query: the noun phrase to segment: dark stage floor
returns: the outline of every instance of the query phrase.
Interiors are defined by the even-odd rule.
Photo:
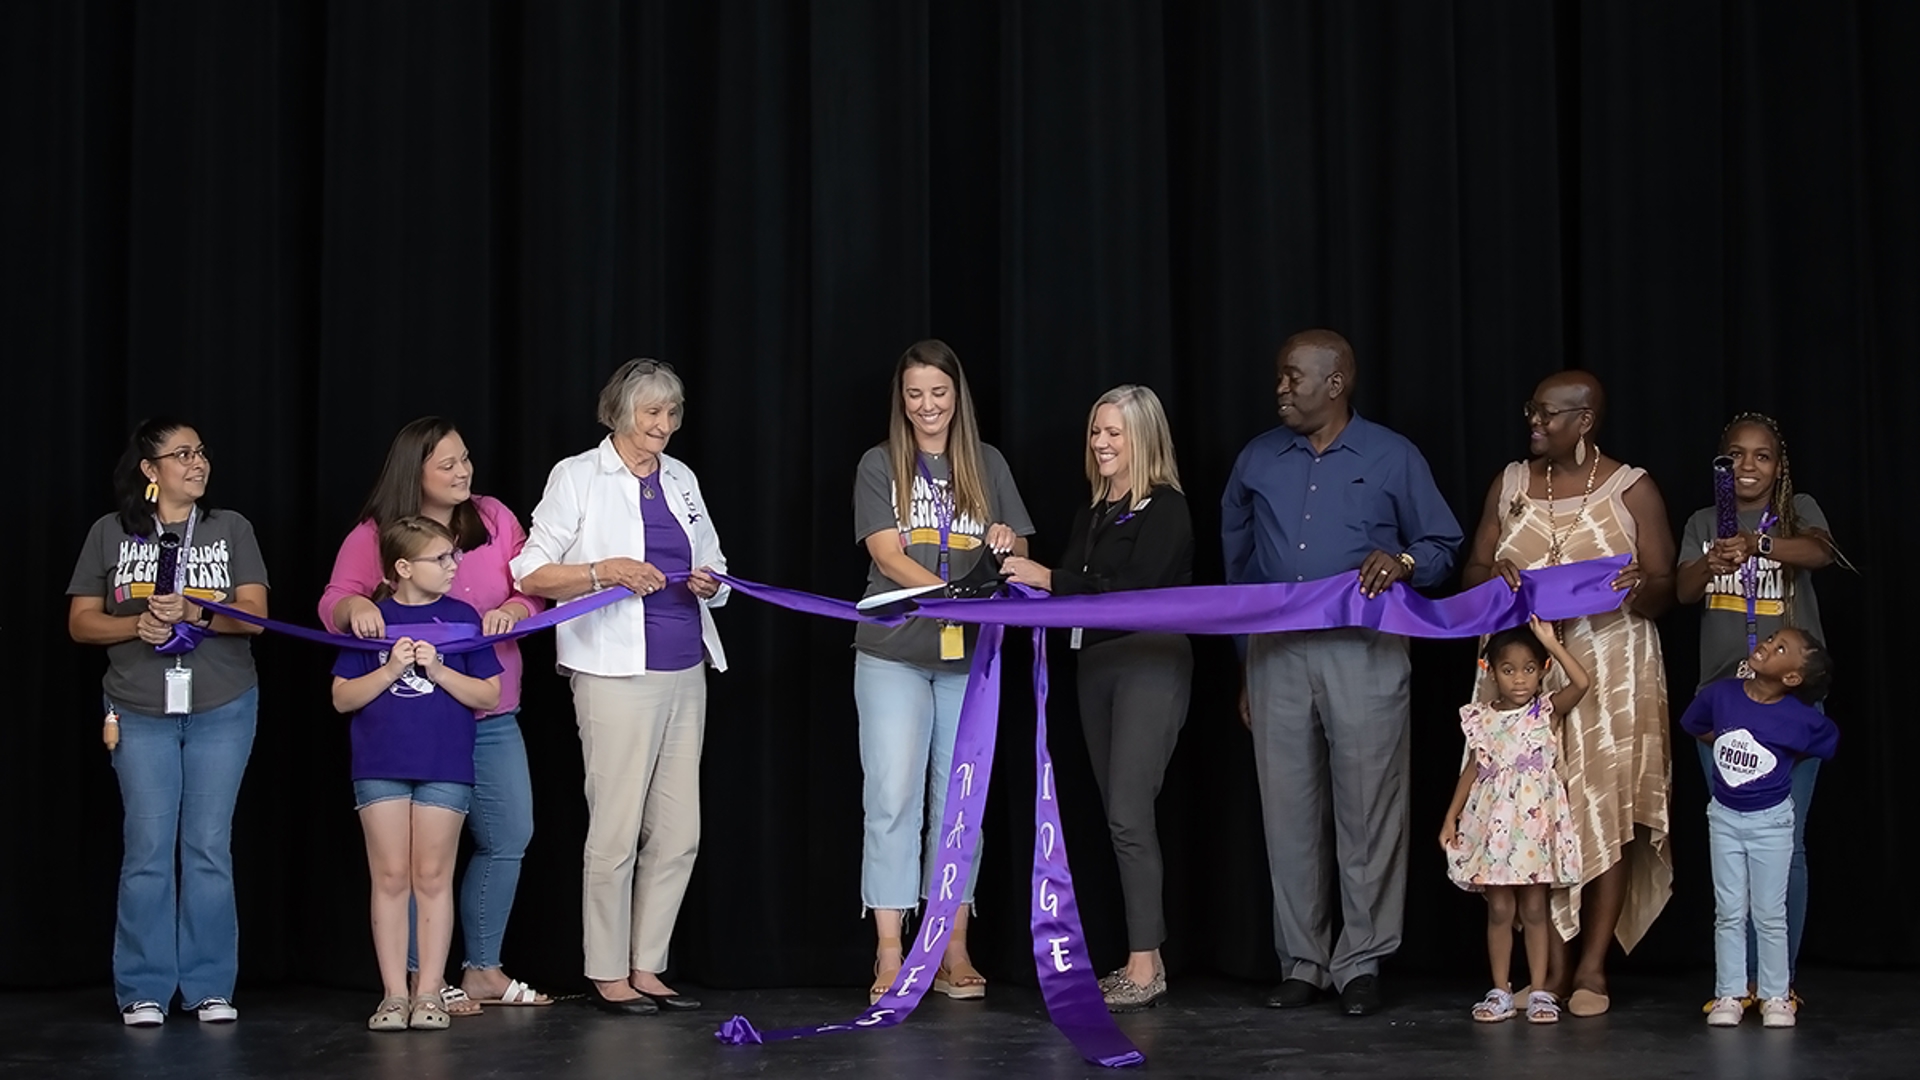
[[[239,1024],[203,1027],[189,1015],[172,1017],[162,1029],[121,1028],[104,991],[0,995],[0,1075],[26,1078],[354,1077],[375,1080],[467,1080],[480,1077],[811,1077],[1014,1078],[1115,1076],[1081,1061],[1047,1022],[1036,990],[997,986],[985,1005],[931,999],[903,1027],[746,1048],[720,1047],[710,1033],[727,1016],[744,1012],[762,1029],[853,1016],[857,999],[847,991],[776,991],[705,994],[708,1012],[632,1019],[609,1017],[570,1000],[548,1008],[500,1008],[457,1021],[448,1033],[370,1034],[362,1024],[377,1001],[365,994],[303,990],[256,991],[242,997]],[[1158,1077],[1536,1077],[1548,1080],[1611,1077],[1873,1078],[1919,1076],[1920,997],[1901,974],[1818,972],[1806,976],[1808,1005],[1797,1030],[1764,1030],[1754,1015],[1738,1030],[1708,1030],[1699,1012],[1702,979],[1619,979],[1612,1015],[1550,1027],[1473,1024],[1466,1013],[1476,994],[1435,981],[1390,982],[1389,1007],[1376,1017],[1353,1019],[1326,1005],[1281,1014],[1258,1006],[1259,988],[1211,980],[1176,984],[1176,1003],[1120,1021],[1149,1059],[1146,1074]]]

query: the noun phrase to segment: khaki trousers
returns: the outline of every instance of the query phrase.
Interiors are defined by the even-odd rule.
[[[704,665],[682,671],[626,677],[606,677],[575,673],[571,681],[583,755],[589,819],[583,866],[583,912],[585,975],[595,981],[625,981],[633,970],[658,973],[665,969],[673,929],[697,853],[700,833],[699,776],[706,698]]]

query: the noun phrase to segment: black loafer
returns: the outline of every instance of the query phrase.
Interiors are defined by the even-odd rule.
[[[1360,975],[1351,980],[1341,991],[1341,1001],[1346,1014],[1352,1016],[1364,1016],[1373,1014],[1381,1009],[1382,1003],[1377,977],[1373,975]]]
[[[658,1009],[668,1011],[690,1011],[699,1009],[703,1006],[700,1001],[677,993],[668,995],[656,995],[644,991],[640,991],[644,998],[654,1004]]]
[[[1303,1007],[1312,1003],[1322,995],[1322,989],[1304,980],[1288,978],[1266,997],[1265,1003],[1268,1008],[1286,1009]]]
[[[617,1001],[606,998],[595,989],[590,989],[586,996],[589,1003],[604,1012],[615,1015],[628,1016],[642,1016],[655,1014],[660,1010],[653,999],[644,995],[637,998]]]

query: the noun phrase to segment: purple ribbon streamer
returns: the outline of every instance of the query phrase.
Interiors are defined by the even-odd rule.
[[[1050,1017],[1088,1062],[1114,1068],[1146,1064],[1146,1058],[1116,1026],[1098,985],[1080,921],[1062,823],[1053,788],[1054,769],[1048,745],[1047,711],[1048,681],[1045,629],[1033,629],[1034,666],[1033,679],[1036,707],[1035,761],[1038,790],[1035,805],[1035,836],[1033,856],[1031,924],[1034,958],[1041,988]]]
[[[840,1032],[894,1026],[909,1016],[923,999],[944,956],[947,937],[960,905],[958,896],[970,874],[977,848],[978,832],[990,782],[997,728],[1004,626],[989,624],[981,627],[959,718],[945,807],[937,840],[940,846],[937,869],[918,932],[906,946],[902,967],[886,993],[862,1014],[847,1022],[760,1032],[743,1016],[734,1016],[715,1032],[717,1040],[730,1045],[758,1044]]]
[[[971,624],[1221,635],[1363,627],[1404,636],[1432,638],[1478,637],[1522,624],[1533,614],[1550,621],[1605,613],[1619,608],[1626,596],[1611,583],[1631,557],[1624,555],[1522,571],[1522,587],[1517,593],[1497,578],[1445,599],[1429,599],[1399,583],[1372,600],[1359,591],[1358,571],[1308,583],[1171,587],[1066,597],[1021,595],[984,599],[914,601],[912,616]],[[878,618],[861,615],[852,603],[721,576],[734,590],[758,600],[803,613],[896,626],[905,616]]]
[[[444,653],[453,654],[475,651],[497,643],[521,638],[634,596],[625,586],[616,586],[552,608],[520,621],[506,633],[482,636],[474,624],[454,623],[394,624],[387,626],[388,637],[366,638],[318,630],[259,616],[215,601],[196,601],[200,606],[220,615],[280,634],[336,648],[377,651],[391,648],[402,636],[428,642]],[[197,626],[175,623],[173,636],[155,650],[170,654],[189,652],[212,632]],[[669,576],[669,580],[684,579],[685,574]]]

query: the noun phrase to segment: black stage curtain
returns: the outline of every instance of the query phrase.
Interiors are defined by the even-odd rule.
[[[193,418],[217,455],[212,497],[257,523],[279,616],[305,622],[395,427],[429,411],[457,418],[478,458],[478,485],[528,516],[552,463],[595,442],[594,394],[613,365],[636,354],[672,360],[690,384],[690,416],[672,449],[699,469],[735,571],[756,579],[851,597],[865,565],[848,528],[853,465],[883,433],[890,365],[910,341],[940,335],[968,364],[987,437],[1005,451],[1038,524],[1037,554],[1057,558],[1077,499],[1086,405],[1116,382],[1150,383],[1168,402],[1201,537],[1199,580],[1218,581],[1217,498],[1237,448],[1273,422],[1271,355],[1290,331],[1330,325],[1357,345],[1362,411],[1414,438],[1469,531],[1498,467],[1525,450],[1517,406],[1545,373],[1586,366],[1612,390],[1606,449],[1653,471],[1677,524],[1710,498],[1709,461],[1725,417],[1755,407],[1783,418],[1798,487],[1819,497],[1867,580],[1830,570],[1819,579],[1841,675],[1831,704],[1847,735],[1818,788],[1809,962],[1914,965],[1920,945],[1906,919],[1847,931],[1908,853],[1902,778],[1920,750],[1888,665],[1911,632],[1884,580],[1916,520],[1892,473],[1920,387],[1920,167],[1911,122],[1920,112],[1920,8],[1908,3],[1514,2],[741,2],[41,2],[0,6],[5,95],[0,327],[15,414],[10,461],[25,496],[7,530],[12,592],[3,629],[14,728],[4,751],[0,985],[102,982],[108,971],[121,812],[98,732],[100,654],[65,639],[63,588],[88,521],[109,508],[108,470],[131,423],[161,410]],[[859,903],[860,795],[848,630],[739,602],[720,615],[734,670],[712,678],[701,856],[673,954],[679,978],[708,987],[864,983],[871,953]],[[348,790],[345,722],[328,711],[324,649],[261,639],[262,715],[234,830],[245,983],[373,984],[363,849]],[[1268,890],[1249,740],[1232,711],[1237,676],[1228,642],[1204,640],[1191,714],[1161,802],[1174,971],[1272,978]],[[534,639],[523,713],[539,821],[505,948],[509,969],[546,987],[578,986],[581,771],[568,694]],[[1400,970],[1483,970],[1479,906],[1446,882],[1434,837],[1455,772],[1471,648],[1459,642],[1415,646],[1413,878]],[[1027,982],[1032,713],[1013,667],[990,814],[975,954],[994,978]],[[1105,965],[1124,949],[1117,889],[1061,647],[1054,665],[1054,745],[1088,929]],[[1677,895],[1627,969],[1706,962],[1711,950],[1702,779],[1684,741],[1673,765]],[[1664,622],[1675,716],[1696,678],[1694,611]]]

